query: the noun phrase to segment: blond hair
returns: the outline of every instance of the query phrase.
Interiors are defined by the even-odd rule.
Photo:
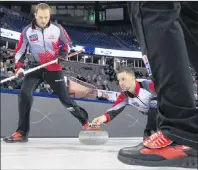
[[[48,9],[51,13],[51,9],[49,5],[45,3],[39,3],[35,8],[35,12],[36,14],[39,9],[43,10]]]

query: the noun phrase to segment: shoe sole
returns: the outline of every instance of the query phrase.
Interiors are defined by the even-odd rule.
[[[170,160],[158,161],[147,161],[131,158],[121,157],[123,156],[118,155],[118,160],[125,164],[132,165],[137,165],[151,167],[176,167],[185,168],[189,168],[193,169],[198,167],[197,161],[198,163],[198,158],[196,157],[189,157],[174,159]]]
[[[29,141],[27,140],[16,141],[10,140],[11,141],[7,140],[3,140],[4,142],[9,143],[25,143]]]

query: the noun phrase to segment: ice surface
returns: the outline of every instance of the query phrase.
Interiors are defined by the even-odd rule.
[[[81,144],[77,138],[31,138],[28,143],[19,143],[11,144],[5,143],[1,140],[1,169],[22,169],[26,170],[33,169],[52,169],[56,170],[61,169],[109,169],[114,170],[119,169],[142,170],[178,170],[182,168],[169,168],[165,167],[161,168],[157,167],[155,168],[151,168],[139,166],[134,166],[126,165],[117,160],[117,154],[120,148],[131,146],[134,146],[140,143],[142,139],[140,138],[115,138],[109,139],[108,143],[104,145],[100,146],[95,146],[85,145]]]

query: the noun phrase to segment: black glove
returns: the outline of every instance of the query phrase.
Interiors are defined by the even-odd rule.
[[[64,50],[60,50],[59,54],[58,63],[60,63],[66,59],[67,55],[68,55],[68,51]],[[61,60],[61,58],[64,59],[64,60]]]

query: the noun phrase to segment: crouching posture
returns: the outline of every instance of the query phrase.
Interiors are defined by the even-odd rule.
[[[123,111],[127,104],[137,108],[141,113],[149,115],[148,116],[148,118],[146,127],[144,133],[144,138],[149,136],[154,132],[156,131],[156,118],[157,110],[156,108],[157,104],[156,95],[154,87],[154,83],[150,80],[139,80],[135,79],[135,75],[132,69],[130,68],[121,68],[121,69],[117,71],[117,77],[120,86],[123,91],[121,93],[118,97],[112,108],[111,108],[105,113],[101,116],[94,119],[92,123],[99,125],[103,123],[107,123],[111,121],[119,114]]]

